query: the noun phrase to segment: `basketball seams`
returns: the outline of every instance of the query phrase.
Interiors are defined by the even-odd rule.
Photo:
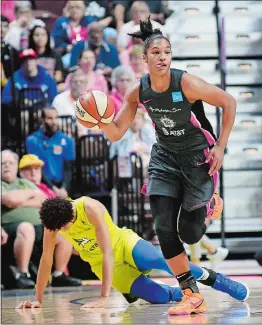
[[[100,117],[100,120],[98,122],[101,120],[101,115],[100,115],[97,105],[95,97],[92,91],[90,91],[92,95],[93,100],[95,104],[95,107],[97,115]],[[92,109],[92,107],[90,107],[90,103],[88,101],[89,108]],[[91,115],[90,112],[89,115]]]
[[[106,109],[102,117],[101,118],[102,121],[102,118],[106,115],[108,107],[109,101],[108,100],[108,96],[106,96],[107,101],[106,108]]]
[[[109,96],[102,92],[93,90],[88,90],[87,92],[80,95],[76,103],[76,106],[84,111],[88,116],[82,116],[81,112],[76,112],[76,117],[80,124],[88,128],[100,128],[101,125],[110,123],[112,121],[114,114],[114,104],[110,100]],[[101,105],[100,109],[99,109],[98,103],[102,104]],[[103,111],[103,114],[100,114],[100,111]]]

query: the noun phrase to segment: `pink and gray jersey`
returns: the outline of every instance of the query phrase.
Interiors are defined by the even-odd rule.
[[[158,145],[163,149],[169,152],[182,153],[182,152],[199,150],[213,146],[216,140],[212,127],[205,114],[202,101],[199,100],[192,104],[187,99],[182,91],[181,82],[182,75],[185,71],[175,69],[171,69],[171,80],[169,88],[165,92],[157,93],[152,90],[150,80],[149,74],[144,75],[141,79],[140,84],[140,101],[145,107],[155,126]]]

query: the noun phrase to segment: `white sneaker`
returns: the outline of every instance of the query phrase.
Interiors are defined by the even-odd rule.
[[[229,250],[227,248],[219,247],[218,246],[217,251],[215,254],[207,254],[207,257],[210,262],[212,266],[212,269],[215,269],[219,263],[226,259],[227,255],[228,257]]]

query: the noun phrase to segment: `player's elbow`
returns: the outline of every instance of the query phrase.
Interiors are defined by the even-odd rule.
[[[232,110],[236,110],[236,106],[237,104],[236,99],[231,95],[229,93],[225,102],[224,107],[228,108]]]

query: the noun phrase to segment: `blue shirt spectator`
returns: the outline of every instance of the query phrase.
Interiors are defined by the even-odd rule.
[[[22,67],[14,73],[14,82],[16,91],[20,91],[23,89],[27,89],[24,94],[25,98],[33,103],[44,101],[51,103],[57,94],[57,88],[56,81],[47,73],[43,67],[37,65],[36,60],[37,56],[35,51],[32,49],[26,49],[21,52],[19,56],[22,64]],[[10,78],[7,83],[3,89],[2,98],[2,103],[5,104],[10,103],[14,100],[12,92],[12,82]],[[30,91],[30,88],[39,88],[41,92]]]
[[[72,171],[72,163],[75,159],[75,147],[74,140],[66,134],[64,132],[58,131],[58,115],[56,111],[53,107],[43,109],[42,114],[43,124],[41,128],[26,138],[26,147],[27,153],[36,155],[40,159],[44,161],[43,172],[45,180],[50,184],[60,187],[66,188],[70,186]]]
[[[98,23],[94,23],[89,26],[89,31],[88,40],[79,42],[73,47],[71,58],[70,66],[73,67],[77,65],[81,52],[86,49],[90,49],[95,52],[96,56],[96,62],[95,71],[101,63],[104,67],[109,67],[113,69],[119,65],[120,65],[120,61],[118,55],[117,49],[113,44],[107,43],[103,41],[103,27]]]
[[[71,52],[72,46],[79,41],[86,39],[87,31],[87,25],[97,20],[96,16],[85,16],[85,10],[86,8],[84,2],[78,1],[68,1],[65,10],[67,11],[68,17],[64,16],[57,19],[55,23],[52,31],[52,35],[54,39],[55,43],[55,47],[63,54],[68,53],[66,52]]]

